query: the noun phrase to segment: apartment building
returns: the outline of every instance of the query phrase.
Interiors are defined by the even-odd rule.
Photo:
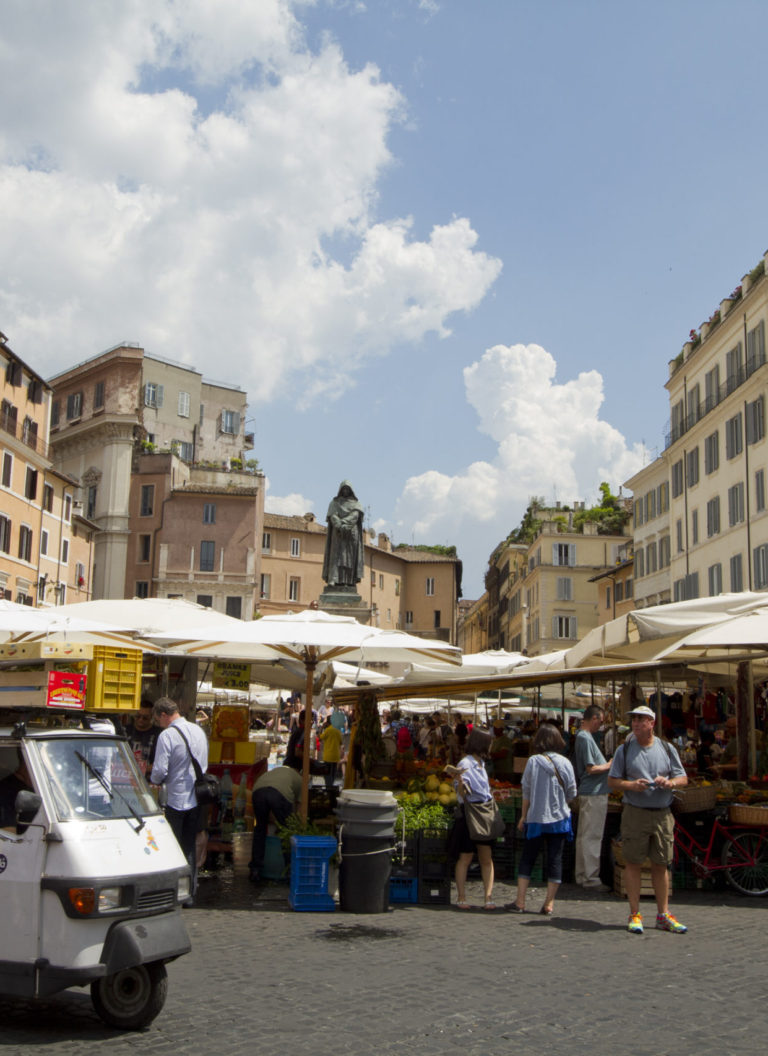
[[[129,507],[129,541],[124,595],[142,597],[177,597],[208,606],[227,615],[246,620],[252,619],[257,606],[261,569],[264,491],[262,474],[191,466],[174,454],[141,454],[132,473]]]
[[[475,600],[463,599],[459,602],[459,611],[457,631],[457,643],[463,654],[472,654],[488,650],[488,593],[484,592],[480,598]]]
[[[625,483],[634,495],[632,524],[634,543],[633,581],[631,585],[634,596],[634,609],[666,603],[671,600],[670,572],[672,551],[671,546],[669,464],[665,454],[643,468]],[[626,599],[626,587],[617,582],[616,586]],[[622,603],[622,596],[614,597],[614,601]]]
[[[685,344],[677,358],[671,362],[667,387],[672,415],[663,459],[669,468],[671,545],[670,566],[671,599],[675,601],[727,592],[768,589],[768,511],[766,507],[766,459],[768,455],[765,420],[766,387],[768,382],[765,342],[766,320],[768,313],[768,280],[765,257]]]
[[[177,458],[169,463],[173,473],[180,473],[181,464],[238,471],[246,467],[253,436],[245,433],[246,394],[237,387],[205,380],[197,370],[146,354],[140,345],[122,344],[58,374],[48,381],[52,389],[51,416],[51,456],[57,469],[76,481],[75,499],[82,504],[84,516],[96,526],[93,583],[93,596],[100,598],[122,598],[128,584],[146,581],[136,577],[131,546],[131,515],[132,477],[142,452],[173,453]],[[167,485],[172,493],[177,482],[171,478]]]
[[[434,552],[426,548],[400,546],[393,548],[386,534],[365,533],[363,580],[357,585],[364,607],[369,611],[371,624],[386,629],[402,629],[410,633],[456,642],[457,596],[460,591],[461,562],[454,556]],[[325,585],[322,576],[326,529],[311,512],[298,517],[265,513],[262,537],[259,610],[263,614],[297,611],[316,605]]]
[[[625,560],[630,539],[625,535],[601,534],[598,523],[587,520],[574,528],[574,514],[584,506],[578,502],[571,511],[566,508],[540,509],[532,542],[525,544],[501,544],[492,556],[487,579],[488,597],[489,647],[527,653],[533,656],[569,647],[600,622],[597,584],[594,578],[600,573],[613,571]]]
[[[633,596],[635,559],[633,553],[633,542],[629,540],[619,548],[616,565],[593,576],[591,582],[597,585],[597,600],[598,626],[624,615],[638,607]]]
[[[0,597],[24,604],[60,604],[90,597],[94,527],[80,513],[74,502],[77,481],[54,469],[50,460],[48,439],[51,391],[46,382],[9,347],[6,336],[0,333],[0,367],[2,383],[2,401],[0,407]]]

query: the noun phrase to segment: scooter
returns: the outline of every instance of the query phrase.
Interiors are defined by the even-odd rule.
[[[0,995],[42,999],[73,986],[89,986],[95,1010],[106,1025],[125,1030],[138,1030],[149,1024],[163,1008],[167,991],[166,963],[190,951],[190,940],[181,916],[181,904],[190,898],[190,869],[169,825],[139,771],[127,742],[117,735],[76,728],[47,728],[30,721],[0,728]]]

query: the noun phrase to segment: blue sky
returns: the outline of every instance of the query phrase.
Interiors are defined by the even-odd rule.
[[[616,487],[662,448],[668,409],[664,387],[668,361],[768,249],[763,180],[768,152],[763,101],[768,6],[745,0],[629,4],[606,0],[372,0],[368,3],[210,0],[78,3],[73,0],[10,0],[4,5],[0,105],[0,196],[5,236],[0,247],[0,326],[19,355],[50,375],[125,339],[247,389],[258,457],[269,480],[268,509],[323,516],[341,478],[351,479],[374,527],[400,542],[455,543],[465,564],[465,596],[478,596],[490,549],[518,522],[530,495],[592,501],[603,478]]]

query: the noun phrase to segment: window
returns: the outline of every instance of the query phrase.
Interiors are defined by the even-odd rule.
[[[75,566],[75,582],[79,589],[85,586],[85,567],[81,562],[77,562]]]
[[[641,527],[644,522],[644,504],[642,499],[639,498],[634,500],[633,506],[634,518],[634,527]]]
[[[406,626],[412,626],[414,621],[413,620],[413,612],[409,610],[406,610],[405,617],[405,622]]]
[[[623,600],[623,582],[617,582],[614,587],[614,592],[615,602],[618,603]]]
[[[682,520],[678,519],[676,522],[676,530],[677,552],[680,553],[684,551],[683,529]]]
[[[698,542],[698,510],[693,510],[691,514],[691,545],[696,545]]]
[[[222,410],[220,422],[220,432],[224,434],[237,435],[239,431],[240,423],[240,417],[239,412],[231,410]]]
[[[726,458],[730,460],[740,454],[743,448],[742,425],[742,415],[739,413],[726,421],[725,426],[726,452]]]
[[[226,615],[232,618],[240,619],[242,614],[242,598],[239,596],[227,596],[226,598],[225,609]]]
[[[374,570],[371,570],[370,577],[371,575],[371,587],[375,587],[376,583],[376,575]]]
[[[726,354],[726,388],[727,394],[733,392],[738,385],[744,380],[744,374],[741,342],[740,342]]]
[[[210,572],[214,570],[215,548],[215,541],[205,540],[200,543],[200,571],[205,571]]]
[[[105,404],[105,383],[103,380],[96,383],[94,387],[93,404],[94,410],[98,410],[103,408]]]
[[[67,524],[71,521],[72,501],[72,496],[69,494],[65,494],[64,499],[64,520]]]
[[[384,589],[384,578],[383,574],[379,574],[379,589],[382,590]]]
[[[395,596],[400,596],[400,582],[399,578],[395,580],[394,584],[395,592]]]
[[[63,539],[61,546],[61,558],[62,564],[68,564],[69,548],[69,539]]]
[[[37,494],[38,471],[28,466],[26,470],[25,487],[24,493],[26,498],[31,501],[35,501]]]
[[[756,512],[761,512],[766,509],[765,492],[765,473],[764,469],[760,469],[755,474],[755,504]]]
[[[644,495],[645,517],[645,521],[648,522],[656,517],[656,490],[654,489]]]
[[[138,559],[140,563],[149,562],[151,558],[151,535],[147,534],[141,534],[139,537],[139,550]]]
[[[679,400],[671,409],[671,438],[672,442],[678,439],[683,434],[684,428],[684,414],[683,401]]]
[[[554,615],[552,621],[552,637],[558,639],[576,639],[576,617],[570,616],[562,616]]]
[[[163,406],[164,396],[164,386],[151,382],[146,382],[144,390],[144,405],[153,408],[159,408]]]
[[[289,580],[289,600],[294,601],[299,601],[300,593],[300,579],[292,576]]]
[[[716,431],[706,438],[704,442],[704,464],[705,474],[710,474],[716,471],[719,467],[719,431]]]
[[[262,573],[260,580],[260,597],[263,599],[269,599],[271,596],[271,574]]]
[[[687,393],[687,428],[689,429],[700,419],[700,388],[699,384],[694,384]]]
[[[645,553],[642,547],[638,549],[635,555],[634,567],[635,577],[638,578],[642,578],[645,574]]]
[[[196,602],[197,600],[197,604],[202,606],[212,608],[213,603],[213,599],[212,595],[197,595]]]
[[[683,463],[681,459],[671,466],[672,486],[672,497],[675,498],[681,495],[683,491]]]
[[[765,325],[762,320],[759,324],[747,333],[746,375],[749,376],[760,366],[765,362]]]
[[[205,503],[203,507],[203,524],[215,524],[216,520],[216,503]]]
[[[0,514],[0,552],[6,553],[10,553],[11,537],[11,532],[12,524],[9,518],[4,515]]]
[[[96,486],[89,486],[86,495],[86,517],[91,520],[95,515],[96,511],[97,493],[98,490]]]
[[[762,396],[752,402],[747,404],[745,410],[745,420],[746,438],[747,444],[753,444],[764,438],[765,430],[764,397]]]
[[[698,571],[675,581],[674,586],[674,600],[678,601],[694,599],[699,597],[699,586]]]
[[[625,598],[628,599],[632,598],[633,594],[633,582],[632,578],[627,578],[624,584]]]
[[[140,598],[149,598],[149,583],[146,581],[137,581],[135,585],[135,597]]]
[[[575,544],[554,543],[553,546],[553,565],[575,567],[576,563],[576,548]]]
[[[611,609],[611,589],[610,585],[606,585],[606,590],[605,609]]]
[[[658,565],[658,558],[657,543],[652,541],[646,548],[646,574],[650,575],[657,571]]]
[[[426,596],[434,596],[435,592],[435,581],[434,577],[426,577]]]
[[[66,415],[68,421],[81,417],[82,405],[82,392],[71,393],[67,396]]]
[[[199,424],[201,427],[204,423],[204,406],[202,403],[200,406],[199,420]]]
[[[51,428],[58,428],[60,421],[60,416],[61,406],[59,400],[54,400],[51,406]]]
[[[52,486],[48,484],[44,484],[43,488],[42,505],[43,509],[48,512],[52,512],[53,508],[54,495],[54,491]]]
[[[671,540],[669,536],[660,537],[658,544],[658,550],[659,568],[662,569],[668,567],[671,562]]]
[[[300,539],[296,537],[292,537],[290,541],[290,553],[292,557],[300,557],[301,548]]]
[[[21,525],[19,535],[18,558],[27,562],[31,561],[32,545],[32,532],[31,528],[25,525]]]
[[[2,486],[10,489],[12,481],[12,474],[13,458],[11,454],[6,451],[3,455],[2,474]]]
[[[768,586],[768,544],[763,544],[754,549],[753,553],[754,565],[754,583],[755,589],[762,589]]]
[[[720,503],[719,495],[707,502],[707,536],[712,537],[720,532]]]
[[[657,505],[659,516],[669,510],[669,482],[665,481],[658,486],[658,496]]]
[[[262,536],[262,552],[270,552],[271,548],[271,533],[265,531]]]
[[[571,601],[573,596],[572,586],[573,582],[571,577],[557,577],[556,584],[556,600]]]
[[[9,360],[6,365],[6,383],[12,387],[21,386],[23,378],[23,370],[20,362],[13,360]]]
[[[730,562],[730,588],[732,592],[741,592],[743,589],[743,569],[742,554],[740,553],[731,557]]]
[[[144,517],[153,515],[154,501],[154,485],[142,485],[140,497],[140,516]]]
[[[433,629],[439,629],[441,625],[441,610],[434,610],[433,619]]]
[[[716,596],[722,593],[722,567],[721,563],[716,563],[708,568],[708,583],[710,596]]]
[[[184,441],[179,441],[177,449],[178,457],[185,462],[192,462],[194,459],[194,446],[192,442]]]
[[[719,392],[720,386],[719,369],[719,365],[715,365],[705,376],[705,401],[704,412],[706,413],[715,407],[719,402]]]
[[[186,418],[190,417],[190,394],[186,392],[180,391],[178,394],[178,416]]]
[[[40,550],[41,555],[48,555],[48,548],[49,534],[46,529],[41,529],[41,533]]]
[[[27,415],[24,419],[22,427],[22,441],[28,446],[36,449],[38,434],[38,424],[31,418]]]
[[[745,492],[744,483],[741,482],[728,489],[729,526],[731,527],[744,521],[745,517]]]

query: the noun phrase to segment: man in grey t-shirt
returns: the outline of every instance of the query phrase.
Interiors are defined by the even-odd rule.
[[[610,768],[594,737],[603,721],[603,710],[597,705],[590,705],[584,711],[581,728],[575,738],[575,770],[578,783],[578,822],[575,852],[575,881],[586,889],[596,891],[606,891],[610,890],[600,881],[600,856],[608,802],[607,772]]]

